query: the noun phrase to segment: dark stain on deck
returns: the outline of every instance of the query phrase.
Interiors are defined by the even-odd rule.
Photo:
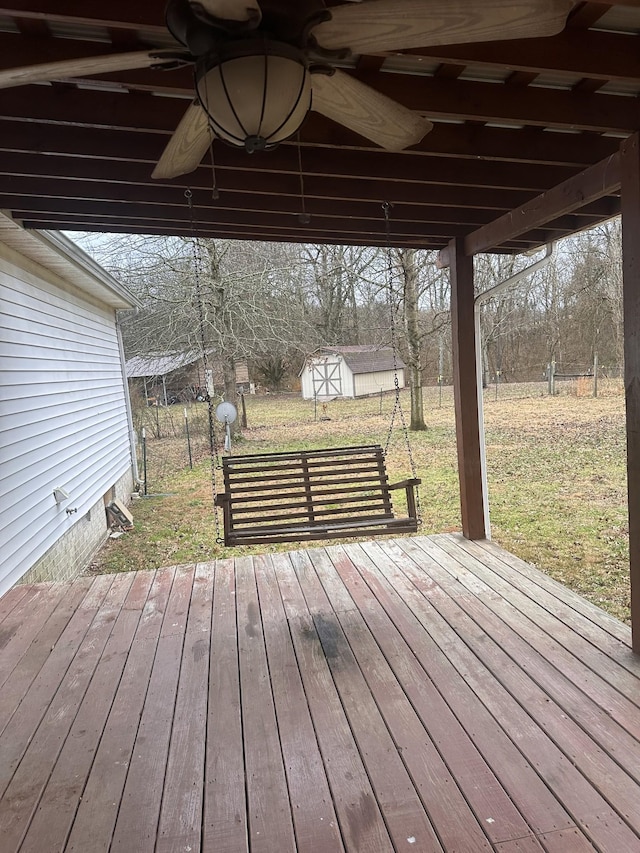
[[[341,628],[335,616],[331,616],[322,614],[316,614],[313,619],[316,631],[326,658],[332,668],[344,662],[345,655],[348,651],[348,646],[346,642]]]
[[[245,632],[250,638],[254,638],[259,635],[258,624],[260,618],[258,609],[254,601],[250,601],[247,607],[247,620],[245,624]]]

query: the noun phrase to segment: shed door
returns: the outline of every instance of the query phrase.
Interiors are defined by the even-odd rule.
[[[333,397],[342,395],[342,387],[341,378],[340,361],[332,362],[325,361],[321,362],[312,363],[311,369],[314,397]]]

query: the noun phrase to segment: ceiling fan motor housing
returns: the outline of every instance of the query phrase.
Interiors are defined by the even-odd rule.
[[[250,152],[272,148],[295,133],[301,125],[311,106],[311,88],[310,75],[304,53],[291,45],[263,38],[226,42],[220,49],[205,56],[196,66],[196,92],[216,136],[237,147],[241,147]]]

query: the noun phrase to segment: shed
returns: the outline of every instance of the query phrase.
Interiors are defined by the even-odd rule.
[[[131,356],[126,362],[126,374],[129,381],[141,380],[145,398],[150,405],[157,402],[164,406],[173,402],[194,400],[208,386],[207,372],[211,375],[213,387],[221,388],[224,384],[222,364],[219,358],[212,353],[208,353],[206,369],[201,353],[192,350]],[[236,370],[236,386],[238,393],[249,393],[252,387],[249,381],[248,365],[245,361],[238,361],[235,366]]]
[[[134,485],[132,434],[117,317],[117,309],[128,309],[137,304],[124,288],[61,233],[26,231],[15,221],[0,212],[0,359],[2,382],[0,402],[0,595],[25,574],[29,580],[63,580],[84,570],[108,533],[105,505],[116,498],[126,502]]]
[[[309,399],[331,397],[344,397],[351,398],[370,395],[395,389],[396,372],[400,389],[404,386],[404,364],[397,356],[394,364],[394,355],[391,347],[380,347],[374,344],[367,345],[324,347],[317,350],[307,358],[300,374],[303,399]]]

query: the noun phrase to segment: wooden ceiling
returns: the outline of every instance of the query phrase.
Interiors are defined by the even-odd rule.
[[[436,125],[417,147],[401,153],[389,153],[316,113],[310,113],[300,133],[301,145],[289,141],[272,151],[250,155],[216,142],[214,147],[217,200],[213,196],[213,173],[209,159],[191,175],[170,181],[153,181],[150,173],[193,96],[192,70],[142,70],[0,90],[0,207],[31,228],[161,234],[189,234],[192,229],[184,188],[193,192],[195,227],[200,235],[246,239],[377,244],[386,242],[382,202],[391,202],[391,237],[393,244],[438,249],[617,152],[621,140],[640,128],[640,0],[576,3],[564,32],[552,38],[427,48],[384,56],[356,56],[341,65],[350,73],[408,107],[429,117]],[[103,3],[73,0],[0,0],[0,68],[174,44],[164,25],[162,0],[109,0]],[[611,194],[497,248],[519,252],[592,225],[619,212],[619,197]],[[310,223],[301,223],[301,182]]]

